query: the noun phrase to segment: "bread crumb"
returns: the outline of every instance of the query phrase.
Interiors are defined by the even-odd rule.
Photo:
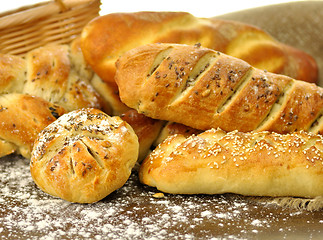
[[[158,192],[160,193],[156,193],[152,196],[155,198],[160,198],[158,199],[163,198],[165,197],[164,193]]]

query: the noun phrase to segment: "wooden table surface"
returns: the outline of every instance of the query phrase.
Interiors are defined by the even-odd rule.
[[[186,196],[165,194],[164,198],[154,198],[153,195],[158,192],[156,189],[141,185],[138,181],[137,173],[135,170],[125,186],[113,193],[103,200],[94,204],[74,204],[49,196],[38,189],[33,182],[30,175],[28,161],[18,156],[13,155],[1,159],[0,168],[0,239],[151,239],[210,239],[214,238],[243,239],[323,239],[323,211],[310,212],[302,210],[286,208],[240,196],[229,194],[212,196],[202,195]],[[313,55],[319,64],[321,72],[321,82],[323,71],[323,2],[317,1],[306,1],[254,9],[241,12],[223,15],[217,17],[237,20],[255,24],[266,30],[279,40],[303,49]]]

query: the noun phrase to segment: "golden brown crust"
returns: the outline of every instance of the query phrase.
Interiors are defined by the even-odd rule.
[[[252,196],[285,196],[312,197],[323,196],[323,139],[321,135],[316,135],[304,132],[300,132],[289,134],[281,134],[265,132],[254,132],[244,133],[235,131],[227,133],[221,130],[212,129],[187,138],[181,135],[174,135],[168,138],[161,144],[143,161],[139,172],[140,182],[155,187],[164,192],[179,194],[212,194],[233,193]]]
[[[40,132],[49,124],[67,111],[61,107],[46,101],[41,98],[22,94],[12,93],[10,94],[5,94],[0,96],[0,142],[1,140],[0,149],[0,157],[16,152],[29,159],[34,142]]]
[[[94,88],[102,97],[106,103],[106,105],[110,106],[111,111],[104,111],[108,113],[110,112],[111,115],[119,115],[129,110],[130,108],[125,105],[125,104],[121,102],[117,85],[113,82],[110,83],[104,82],[96,73],[91,80],[91,84]]]
[[[200,133],[201,131],[178,123],[161,121],[162,120],[153,119],[139,113],[136,110],[132,109],[120,115],[121,118],[129,124],[134,130],[138,138],[140,148],[139,153],[138,162],[140,163],[147,156],[150,151],[165,139],[169,136],[177,134],[181,134],[187,137],[196,134]]]
[[[163,125],[163,121],[157,120],[147,117],[143,114],[139,114],[137,111],[132,109],[120,115],[121,119],[122,119],[128,123],[134,130],[138,138],[140,148],[139,150],[139,154],[138,161],[141,162],[147,155],[153,143],[158,136],[160,132]]]
[[[144,44],[161,42],[170,43],[177,43],[193,45],[197,43],[201,43],[205,47],[213,49],[244,60],[253,66],[260,69],[266,69],[267,71],[287,75],[293,78],[303,80],[310,82],[317,82],[318,78],[318,68],[316,63],[312,57],[302,51],[283,44],[277,41],[264,31],[254,26],[243,23],[233,21],[214,19],[197,18],[188,13],[182,12],[137,12],[133,13],[114,13],[98,17],[86,25],[82,33],[81,44],[85,59],[92,67],[97,74],[106,82],[114,82],[115,68],[114,64],[118,57],[129,50]]]
[[[295,80],[286,76],[271,73],[257,69],[242,60],[202,47],[177,44],[149,44],[131,50],[120,57],[117,63],[116,81],[118,85],[121,100],[127,105],[152,118],[177,122],[198,129],[220,128],[226,131],[240,130],[244,132],[254,130],[267,130],[285,133],[300,130],[312,131],[316,133],[322,131],[323,89],[313,84]],[[315,122],[318,127],[314,128]]]
[[[26,54],[25,58],[6,54],[0,54],[0,94],[13,93],[20,93],[32,95],[40,97],[47,101],[60,105],[69,111],[86,107],[92,107],[104,110],[109,113],[112,108],[103,99],[93,87],[90,83],[94,75],[93,70],[85,62],[79,44],[79,37],[69,45],[54,45],[38,48],[31,51]]]
[[[23,90],[24,82],[26,78],[26,64],[25,60],[17,56],[10,55],[4,54],[0,54],[0,93],[15,92],[22,92]]]
[[[163,128],[161,130],[158,136],[155,140],[153,144],[156,147],[168,137],[176,134],[180,134],[184,136],[185,137],[189,137],[189,136],[198,134],[202,132],[203,131],[199,130],[186,126],[185,125],[173,122],[167,122]]]
[[[0,106],[7,108],[10,104],[10,117],[3,117],[1,120],[2,124],[7,126],[15,125],[19,136],[12,137],[13,133],[6,130],[4,132],[8,137],[2,136],[0,140],[1,150],[0,157],[15,152],[22,154],[25,157],[29,158],[32,145],[37,133],[41,131],[45,126],[45,122],[50,123],[55,120],[47,121],[48,113],[43,114],[44,119],[39,119],[41,115],[46,109],[45,105],[51,106],[58,105],[60,109],[65,109],[64,112],[87,107],[91,107],[101,109],[108,113],[113,112],[110,102],[121,107],[124,105],[120,101],[118,96],[111,96],[114,102],[104,100],[108,97],[103,98],[90,83],[94,82],[98,82],[98,78],[88,64],[85,63],[80,46],[80,39],[76,38],[70,45],[54,45],[38,48],[28,52],[24,58],[6,54],[0,54]],[[22,104],[24,98],[31,98],[31,96],[37,96],[33,101],[29,100]],[[112,95],[112,90],[100,92]],[[31,105],[29,106],[25,105],[28,101]],[[32,120],[40,122],[35,124]],[[111,88],[100,88],[106,90]],[[26,110],[22,109],[22,105]],[[28,114],[24,112],[28,110]],[[35,113],[34,117],[31,113]],[[25,114],[21,116],[18,114]]]
[[[69,111],[81,108],[90,107],[101,109],[103,109],[102,99],[90,84],[90,79],[86,79],[77,73],[75,69],[72,68],[72,63],[69,54],[69,45],[56,45],[54,46],[41,47],[27,53],[26,57],[27,67],[27,77],[24,89],[24,93],[39,96],[46,100],[62,106]]]
[[[81,109],[67,113],[45,128],[39,135],[35,143],[32,153],[30,168],[33,179],[38,186],[44,191],[50,194],[71,202],[90,203],[98,201],[122,186],[126,182],[137,159],[139,146],[137,137],[131,127],[124,121],[117,117],[111,117],[99,110],[95,109]]]

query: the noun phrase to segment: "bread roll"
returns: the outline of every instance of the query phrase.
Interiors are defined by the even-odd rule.
[[[99,201],[115,190],[123,186],[129,177],[132,169],[137,160],[138,154],[138,140],[132,128],[124,121],[117,117],[111,117],[99,110],[90,108],[72,111],[62,116],[57,120],[45,128],[39,135],[33,148],[30,166],[31,175],[36,184],[45,192],[71,202],[88,203]]]
[[[111,111],[109,105],[104,103],[102,98],[94,89],[90,83],[93,74],[92,70],[87,69],[87,73],[82,67],[83,62],[78,57],[77,50],[71,50],[70,45],[54,45],[52,46],[41,47],[31,51],[26,54],[25,58],[6,54],[0,54],[0,94],[13,93],[18,93],[27,94],[40,97],[47,101],[60,105],[68,111],[86,107],[91,107],[101,109],[107,112]]]
[[[46,101],[41,98],[23,94],[13,93],[0,95],[0,157],[14,153],[20,154],[25,158],[29,159],[31,155],[31,151],[35,140],[40,132],[49,124],[56,120],[60,116],[66,112],[64,108]]]
[[[138,161],[140,162],[146,157],[152,146],[156,138],[158,138],[160,132],[163,126],[163,121],[152,119],[142,114],[140,114],[136,111],[132,109],[120,115],[121,119],[125,121],[132,127],[138,138],[139,144],[139,154]]]
[[[178,123],[162,121],[160,120],[150,118],[144,115],[139,113],[135,110],[132,109],[120,115],[121,118],[128,123],[133,129],[138,137],[139,145],[139,154],[138,161],[139,163],[147,156],[149,152],[165,139],[169,136],[176,134],[182,134],[187,137],[193,134],[196,134],[201,132],[200,130],[194,129]]]
[[[301,130],[310,131],[316,133],[322,133],[323,127],[323,89],[313,84],[299,81],[283,75],[275,74],[254,68],[244,61],[204,47],[176,44],[149,44],[130,50],[117,60],[116,81],[118,85],[121,100],[130,107],[152,118],[177,122],[197,129],[206,130],[210,128],[220,128],[226,131],[238,130],[244,132],[255,130],[260,131],[266,130],[281,133],[286,133]]]
[[[285,135],[266,132],[254,132],[244,133],[235,131],[227,133],[221,130],[212,129],[187,138],[182,135],[174,135],[168,138],[162,143],[143,161],[139,173],[140,181],[161,191],[176,194],[212,194],[233,193],[250,196],[270,196],[274,197],[281,196],[310,197],[323,196],[323,137],[302,131]]]
[[[253,66],[260,69],[264,69],[271,72],[287,75],[293,78],[310,82],[317,82],[318,78],[318,68],[314,59],[303,51],[294,48],[280,43],[264,31],[254,26],[239,22],[209,18],[197,18],[188,13],[182,12],[137,12],[133,13],[114,13],[98,17],[86,25],[83,30],[81,38],[81,44],[85,59],[99,76],[106,82],[114,82],[115,68],[115,62],[120,55],[131,49],[145,44],[161,42],[166,43],[177,43],[193,45],[199,43],[204,46],[244,60]]]

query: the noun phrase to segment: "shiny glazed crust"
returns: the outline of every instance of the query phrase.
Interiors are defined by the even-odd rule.
[[[174,135],[168,138],[162,143],[143,161],[139,173],[140,181],[143,183],[168,193],[179,194],[212,194],[233,193],[251,196],[283,196],[312,197],[323,196],[323,140],[322,136],[303,132],[282,135],[277,133],[261,132],[254,132],[244,133],[235,131],[227,133],[221,130],[210,129],[198,135],[194,135],[187,138],[182,135]]]
[[[44,191],[50,194],[71,202],[88,203],[99,201],[123,185],[129,177],[132,169],[137,160],[139,147],[137,137],[131,127],[124,121],[117,117],[111,117],[99,110],[95,109],[81,109],[70,112],[64,115],[43,130],[36,141],[32,153],[30,168],[32,177],[36,184]]]
[[[121,100],[130,107],[152,118],[177,122],[197,129],[206,130],[210,128],[220,128],[226,131],[238,130],[244,132],[255,130],[260,131],[265,130],[286,133],[301,130],[310,131],[316,133],[322,133],[323,127],[323,89],[313,84],[299,81],[283,75],[275,74],[254,68],[244,61],[204,47],[178,44],[149,44],[130,50],[118,59],[117,64],[116,81],[118,85]]]
[[[308,82],[317,82],[318,78],[318,68],[314,59],[303,51],[294,48],[283,44],[277,41],[264,31],[256,27],[243,23],[228,20],[197,18],[188,13],[182,12],[136,12],[134,13],[114,13],[98,17],[86,25],[83,30],[81,38],[81,44],[85,59],[98,75],[106,82],[114,82],[115,68],[115,62],[117,58],[129,50],[138,46],[151,43],[176,43],[193,45],[199,43],[204,46],[244,60],[253,66],[260,69],[264,69],[270,72],[287,75],[295,79],[304,80]]]

